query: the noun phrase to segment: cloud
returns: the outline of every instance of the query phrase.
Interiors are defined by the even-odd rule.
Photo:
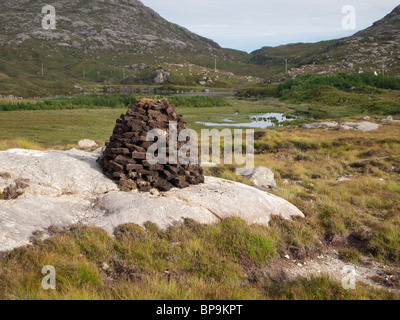
[[[196,33],[218,42],[221,46],[248,51],[252,51],[264,46],[273,46],[296,42],[312,42],[333,39],[348,36],[371,25],[394,9],[398,4],[397,0],[308,0],[169,0],[141,0],[146,5],[153,9],[169,21],[179,24]],[[343,5],[353,5],[357,11],[357,29],[352,31],[344,30],[341,23],[343,18],[342,9]]]

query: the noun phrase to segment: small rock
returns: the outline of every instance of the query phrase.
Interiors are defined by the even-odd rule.
[[[354,130],[354,128],[350,126],[344,125],[342,125],[338,127],[337,128],[338,131],[350,130]]]
[[[381,122],[387,122],[385,123],[393,122],[393,117],[391,116],[386,117],[388,118],[381,119]]]
[[[318,122],[310,124],[306,124],[301,127],[304,129],[309,129],[326,128],[334,128],[338,126],[340,124],[337,122],[333,122],[333,121],[331,122]]]
[[[101,156],[99,155],[102,155],[105,149],[105,147],[101,147],[96,149],[91,153]]]
[[[352,180],[350,175],[348,176],[346,176],[340,177],[336,179],[338,183],[339,182],[350,181]]]
[[[352,129],[360,131],[365,132],[373,131],[379,129],[381,125],[369,122],[364,121],[364,122],[355,123],[347,122],[344,123],[337,129],[342,130],[349,130],[349,128]]]
[[[290,258],[290,256],[289,255],[285,255],[285,258],[289,260]]]
[[[216,167],[217,165],[216,163],[210,162],[202,162],[200,163],[201,167]]]
[[[103,262],[102,265],[102,269],[104,270],[108,270],[109,269],[109,265],[105,262]]]
[[[298,267],[301,267],[304,266],[300,263],[297,264]]]
[[[254,185],[263,189],[274,188],[278,187],[274,179],[274,173],[269,169],[265,167],[258,167],[251,172],[246,171],[242,173],[242,177],[243,176],[250,179],[250,181],[254,183]]]
[[[366,116],[362,119],[366,120],[370,120],[370,117],[368,116]]]
[[[96,142],[92,140],[87,139],[83,139],[78,142],[78,146],[81,148],[92,148],[98,146]]]
[[[154,83],[159,84],[160,84],[168,80],[171,75],[167,72],[161,68],[160,68],[156,70],[156,77],[153,79]]]

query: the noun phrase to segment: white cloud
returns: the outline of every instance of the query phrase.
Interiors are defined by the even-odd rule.
[[[222,46],[248,51],[254,50],[264,46],[274,46],[282,44],[297,42],[311,42],[344,37],[363,29],[367,27],[387,14],[399,4],[397,0],[262,0],[141,0],[146,5],[153,9],[169,21],[179,24],[196,33],[214,40]],[[344,5],[353,5],[357,11],[357,29],[352,32],[343,29],[341,23],[343,16],[341,12]]]

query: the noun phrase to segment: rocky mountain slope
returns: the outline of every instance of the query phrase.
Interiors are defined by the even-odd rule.
[[[25,96],[54,94],[61,94],[78,91],[76,88],[85,84],[111,83],[116,84],[134,83],[136,78],[140,79],[139,83],[144,83],[143,79],[151,81],[158,75],[156,71],[159,66],[168,63],[190,63],[213,69],[217,58],[219,69],[229,68],[234,64],[234,69],[247,75],[241,62],[247,60],[247,54],[239,51],[223,49],[215,42],[195,34],[184,28],[165,20],[157,13],[136,0],[83,0],[57,1],[49,3],[56,9],[56,29],[45,30],[42,26],[42,21],[46,14],[42,13],[43,4],[32,0],[4,0],[0,5],[0,94],[12,94]],[[256,65],[249,68],[257,69]]]
[[[278,47],[265,47],[252,53],[251,60],[254,63],[275,69],[277,73],[282,73],[284,70],[285,59],[288,59],[289,72],[292,76],[307,73],[311,73],[330,74],[340,72],[371,72],[384,73],[394,75],[398,74],[400,70],[400,5],[389,14],[382,19],[376,22],[370,27],[351,36],[343,39],[307,44],[307,43],[292,44]]]
[[[154,53],[159,49],[165,50],[167,54],[175,51],[186,50],[193,52],[208,52],[216,55],[220,49],[219,45],[211,40],[199,36],[177,25],[168,22],[155,12],[136,0],[120,0],[116,1],[88,0],[56,1],[52,3],[56,10],[56,30],[43,30],[41,23],[44,16],[41,12],[42,6],[37,1],[19,0],[7,0],[0,3],[0,27],[2,31],[0,35],[0,41],[8,46],[16,47],[34,42],[53,47],[82,49],[86,52],[96,50],[104,50],[117,52],[128,49],[135,54]]]

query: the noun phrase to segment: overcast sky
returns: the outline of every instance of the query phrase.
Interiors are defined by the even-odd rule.
[[[313,42],[339,38],[351,35],[358,31],[370,26],[376,21],[382,18],[400,4],[400,0],[141,0],[145,5],[153,9],[169,21],[185,27],[191,31],[211,39],[219,43],[222,47],[238,49],[250,52],[265,46],[275,46],[283,44],[298,42]],[[343,30],[342,21],[344,15],[341,8],[346,5],[353,5],[356,10],[356,30]]]

